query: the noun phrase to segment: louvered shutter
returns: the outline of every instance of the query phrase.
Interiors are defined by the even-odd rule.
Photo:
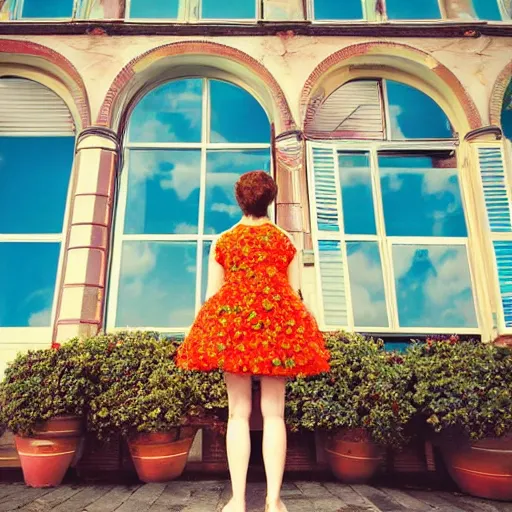
[[[384,122],[381,104],[380,84],[376,81],[361,80],[348,83],[335,90],[318,108],[307,124],[306,129],[308,136],[315,138],[329,138],[344,139],[351,138],[384,140]]]
[[[503,316],[502,320],[505,328],[512,328],[512,233],[510,183],[506,173],[502,147],[498,145],[492,146],[481,146],[477,148],[479,161],[481,182],[486,211],[488,228],[490,232],[493,245]]]
[[[0,78],[0,134],[39,135],[73,135],[75,131],[73,120],[68,108],[64,101],[56,94],[45,86],[31,80],[15,78]]]
[[[346,288],[346,263],[341,238],[342,231],[341,220],[341,212],[339,192],[339,183],[337,174],[336,151],[331,146],[310,146],[310,177],[311,197],[315,197],[312,212],[314,227],[315,259],[318,270],[318,283],[322,306],[323,321],[326,326],[339,327],[348,325],[348,318]]]

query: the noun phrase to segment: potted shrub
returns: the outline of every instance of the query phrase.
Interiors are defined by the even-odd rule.
[[[433,432],[439,435],[439,445],[449,472],[460,488],[467,493],[481,497],[499,500],[512,500],[512,353],[509,349],[472,340],[462,341],[456,336],[429,338],[426,343],[416,343],[410,350],[410,357],[413,364],[416,381],[414,399],[421,413]]]
[[[19,355],[7,367],[4,380],[0,385],[0,421],[15,434],[15,441],[26,484],[32,487],[45,487],[59,485],[77,453],[82,434],[83,419],[86,414],[88,401],[94,393],[94,385],[84,374],[84,362],[91,354],[90,347],[75,339],[57,349],[52,348],[31,351]]]
[[[327,458],[336,477],[345,482],[355,483],[369,480],[376,472],[381,460],[383,447],[388,446],[400,447],[407,440],[406,429],[415,412],[412,402],[411,370],[400,355],[384,351],[382,341],[355,334],[340,332],[326,335],[326,343],[331,353],[331,371],[318,376],[295,380],[287,385],[287,421],[292,430],[321,430],[325,432]]]
[[[174,360],[178,344],[176,340],[166,339],[155,333],[145,332],[128,332],[104,336],[107,341],[107,348],[102,361],[93,364],[100,367],[100,391],[90,404],[91,412],[87,426],[101,439],[107,439],[118,433],[126,437],[132,458],[139,477],[143,482],[163,482],[171,480],[181,475],[185,467],[190,449],[199,425],[205,420],[208,410],[220,409],[226,406],[225,389],[219,373],[195,374],[183,371],[176,367]]]

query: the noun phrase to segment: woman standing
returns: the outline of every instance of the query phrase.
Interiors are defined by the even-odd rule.
[[[271,222],[267,215],[269,206],[276,199],[277,187],[273,179],[263,171],[245,173],[235,185],[236,198],[244,215],[239,223],[218,238],[210,252],[207,298],[178,354],[178,363],[183,369],[205,371],[221,368],[225,374],[229,405],[229,417],[227,431],[227,452],[233,495],[223,512],[245,512],[246,481],[250,454],[250,421],[252,390],[251,376],[257,376],[261,382],[261,409],[264,421],[263,438],[263,454],[267,483],[266,512],[286,512],[280,497],[286,454],[286,431],[284,419],[286,378],[318,374],[329,369],[328,361],[329,355],[324,346],[323,338],[315,320],[302,303],[299,294],[299,265],[297,252],[289,235]]]

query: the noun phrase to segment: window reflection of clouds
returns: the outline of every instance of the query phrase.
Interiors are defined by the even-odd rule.
[[[244,144],[270,144],[270,124],[265,112],[256,100],[244,90],[231,84],[210,80],[209,87],[203,87],[205,79],[185,79],[162,85],[145,96],[134,109],[129,125],[127,190],[125,210],[125,233],[131,235],[129,240],[122,243],[119,284],[115,318],[115,327],[130,327],[183,328],[191,324],[195,313],[196,297],[196,274],[201,271],[201,289],[197,291],[197,299],[203,299],[206,292],[209,241],[200,239],[229,228],[241,217],[234,197],[233,184],[243,172],[259,169],[270,171],[270,149],[252,150],[244,149]],[[211,119],[210,134],[202,141],[204,94],[210,103]],[[159,235],[189,235],[187,242],[158,240]],[[205,226],[201,232],[199,214],[202,209],[201,200],[205,201]],[[198,246],[203,243],[203,266],[197,269]],[[206,174],[205,200],[200,193],[202,173]],[[231,150],[214,150],[217,143],[230,143]],[[153,235],[153,241],[135,241],[136,235]],[[206,168],[202,168],[202,157],[206,151]],[[188,143],[202,143],[201,147],[191,148]],[[154,142],[162,144],[158,149],[150,147]]]
[[[438,104],[426,94],[408,85],[394,81],[386,80],[386,85],[392,140],[415,139],[428,139],[453,138],[453,130],[447,116]]]
[[[393,258],[400,324],[403,327],[477,327],[466,248],[462,246],[433,246],[399,245],[393,247]]]
[[[135,108],[130,118],[129,141],[134,142],[201,142],[203,83],[201,79],[187,79],[170,82],[155,89],[142,98]]]
[[[184,234],[189,233],[197,233],[201,154],[199,150],[168,150],[146,151],[130,150],[129,165],[128,192],[125,223],[125,233],[143,233],[147,234],[166,233]]]
[[[341,183],[345,233],[350,234],[376,234],[376,229],[372,190],[371,172],[370,165],[370,156],[368,152],[360,153],[346,153],[339,152],[338,157],[340,184]]]
[[[121,261],[121,278],[119,288],[116,321],[116,327],[180,327],[191,323],[195,314],[196,242],[123,242],[123,251]]]
[[[383,276],[379,248],[377,242],[347,242],[347,251],[353,312],[355,325],[367,327],[387,327],[388,323]]]
[[[425,156],[389,155],[382,154],[378,156],[387,236],[467,236],[466,226],[459,184],[457,168],[442,167],[447,164],[456,165],[448,159]],[[405,216],[404,211],[409,212]]]

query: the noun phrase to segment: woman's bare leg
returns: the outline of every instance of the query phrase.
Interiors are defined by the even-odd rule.
[[[229,503],[224,507],[223,512],[245,512],[246,483],[251,447],[249,421],[251,412],[252,394],[252,384],[251,377],[225,373],[225,379],[227,387],[229,407],[229,415],[226,440],[228,461],[233,495]]]
[[[280,497],[284,471],[287,445],[284,416],[285,406],[285,389],[286,383],[285,379],[270,377],[261,377],[261,407],[264,424],[263,439],[263,454],[267,485],[267,511],[272,512],[284,512],[286,509],[282,503]]]

